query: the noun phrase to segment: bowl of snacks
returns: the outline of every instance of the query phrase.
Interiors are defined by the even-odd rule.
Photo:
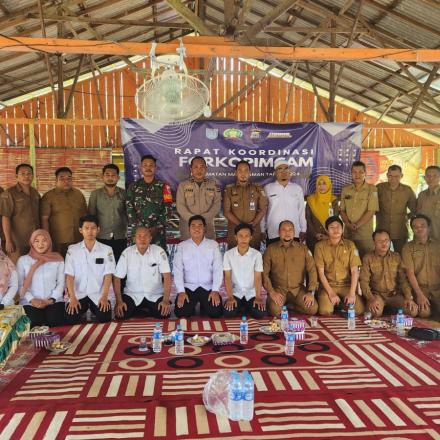
[[[280,322],[279,320],[275,319],[268,325],[260,327],[260,332],[261,332],[268,335],[273,335],[281,331]]]
[[[207,344],[211,339],[210,337],[196,334],[196,335],[187,338],[187,342],[192,345],[195,346],[203,346]]]
[[[212,341],[214,345],[224,345],[233,344],[237,337],[229,332],[221,332],[219,333],[214,333],[212,337]]]
[[[46,347],[48,350],[54,353],[60,353],[64,352],[72,346],[73,345],[69,342],[67,342],[57,341]]]

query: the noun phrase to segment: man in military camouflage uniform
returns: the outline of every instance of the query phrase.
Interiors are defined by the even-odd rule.
[[[181,240],[185,240],[189,238],[188,220],[195,215],[202,215],[206,221],[206,238],[212,239],[216,238],[214,223],[215,217],[219,214],[221,207],[221,197],[220,188],[214,180],[206,177],[207,167],[204,158],[200,156],[195,156],[191,161],[190,170],[191,168],[191,175],[190,179],[184,181],[179,184],[176,197],[176,208],[180,218],[180,226]]]
[[[131,184],[127,192],[127,199],[126,203],[128,222],[128,238],[132,243],[136,227],[141,225],[151,229],[153,236],[152,243],[160,246],[166,251],[166,224],[171,209],[172,199],[171,189],[169,185],[155,178],[156,164],[156,159],[150,155],[144,155],[141,160],[141,170],[143,178]]]
[[[251,224],[254,230],[250,244],[255,249],[260,250],[261,238],[260,222],[266,213],[268,202],[264,190],[260,185],[250,182],[250,165],[247,161],[241,160],[236,165],[236,175],[237,179],[235,184],[231,184],[226,186],[224,194],[224,214],[228,221],[228,249],[237,245],[234,229],[238,224],[242,223]]]

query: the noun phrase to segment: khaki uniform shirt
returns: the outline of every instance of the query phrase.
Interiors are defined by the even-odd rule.
[[[377,185],[379,204],[379,210],[376,214],[377,228],[387,230],[390,234],[391,239],[404,239],[408,238],[408,209],[412,216],[416,211],[416,197],[414,192],[408,185],[400,184],[396,190],[392,190],[388,182],[384,182]]]
[[[355,245],[352,241],[343,238],[337,245],[333,245],[329,240],[323,240],[318,242],[315,246],[315,252],[314,257],[317,268],[324,268],[324,273],[331,287],[332,286],[351,286],[351,268],[361,266],[361,261]]]
[[[213,179],[204,179],[200,186],[193,178],[191,178],[180,183],[177,190],[176,201],[176,208],[180,218],[180,226],[181,240],[189,239],[188,219],[194,215],[202,215],[205,219],[207,224],[206,229],[206,238],[215,239],[214,219],[219,214],[221,207],[221,195],[220,188]]]
[[[29,246],[28,242],[33,231],[40,227],[40,219],[39,212],[40,196],[37,190],[30,188],[30,195],[25,194],[18,183],[2,193],[0,197],[0,214],[10,219],[11,223],[11,231],[13,240],[17,248],[17,251],[21,254],[25,253],[29,250]]]
[[[346,186],[342,187],[340,207],[340,211],[345,211],[350,222],[356,223],[365,213],[367,211],[377,212],[379,209],[377,190],[375,186],[364,182],[360,189],[356,191],[354,183]],[[362,226],[356,231],[352,231],[347,228],[345,228],[344,234],[347,238],[359,240],[363,240],[370,239],[373,232],[373,216],[367,223]]]
[[[299,292],[300,288],[304,286],[304,280],[307,275],[307,285],[306,290],[310,292],[316,290],[318,286],[318,279],[316,269],[312,255],[305,245],[293,241],[287,248],[280,242],[272,243],[266,250],[263,256],[263,280],[264,288],[268,291],[274,290],[288,291],[295,295]]]
[[[55,248],[58,249],[60,244],[69,244],[81,242],[82,237],[79,231],[79,218],[87,213],[87,207],[85,199],[81,191],[75,188],[68,191],[63,191],[57,188],[55,188],[45,193],[42,198],[40,208],[41,216],[49,216],[49,229]]]
[[[417,201],[417,214],[423,214],[429,217],[431,221],[430,233],[430,237],[436,240],[440,240],[440,186],[431,191],[427,189],[419,193]]]
[[[370,251],[363,257],[360,275],[360,284],[363,295],[368,299],[372,299],[373,294],[380,294],[385,297],[394,296],[396,293],[403,294],[406,299],[412,299],[411,287],[408,282],[405,271],[402,266],[402,260],[398,253],[390,251],[383,257],[377,255],[375,251]]]
[[[268,203],[264,190],[260,185],[252,183],[245,185],[231,184],[226,186],[224,193],[224,211],[229,211],[239,219],[241,223],[252,223],[258,214],[266,210]],[[231,244],[235,245],[234,232],[235,225],[228,221],[228,244],[231,245]],[[254,241],[260,241],[260,226],[259,224],[254,227]]]
[[[412,269],[414,272],[417,280],[420,287],[431,289],[436,289],[440,288],[440,242],[433,240],[430,238],[426,244],[422,244],[414,240],[408,243],[403,247],[402,256],[403,265],[404,269]]]

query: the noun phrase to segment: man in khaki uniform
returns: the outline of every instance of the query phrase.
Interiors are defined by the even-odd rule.
[[[425,180],[428,186],[427,189],[419,193],[417,203],[417,214],[423,214],[431,219],[430,237],[436,240],[440,240],[440,167],[436,166],[428,166],[425,171]]]
[[[333,216],[328,218],[325,224],[329,239],[320,241],[316,244],[314,257],[319,276],[320,284],[318,295],[319,314],[325,316],[329,316],[333,314],[334,310],[334,306],[339,304],[342,300],[346,306],[353,304],[357,315],[364,313],[364,304],[361,298],[356,296],[356,292],[359,275],[359,267],[361,263],[355,244],[351,241],[343,238],[343,222],[338,216]]]
[[[416,197],[414,191],[407,185],[400,183],[403,176],[401,167],[397,165],[393,165],[388,168],[387,177],[389,181],[377,184],[378,197],[379,203],[379,210],[376,214],[377,229],[383,229],[389,232],[393,245],[394,251],[400,253],[408,238],[408,210],[410,215],[414,215],[416,211]]]
[[[341,194],[340,214],[345,224],[344,236],[354,242],[358,250],[361,257],[368,251],[372,249],[374,244],[371,237],[373,232],[373,216],[379,209],[377,190],[375,186],[365,182],[366,171],[366,167],[364,163],[360,161],[355,161],[352,165],[352,184],[343,187]]]
[[[263,189],[260,185],[256,184],[250,182],[250,166],[249,162],[242,160],[236,164],[236,175],[237,179],[235,184],[231,184],[226,186],[224,194],[224,214],[228,221],[228,247],[229,249],[237,245],[234,230],[236,226],[243,223],[252,225],[254,231],[250,242],[250,246],[260,251],[261,237],[260,222],[266,213],[268,202]]]
[[[263,256],[263,285],[267,292],[267,311],[273,316],[279,316],[283,305],[291,304],[297,313],[312,315],[316,314],[318,310],[318,305],[314,297],[315,291],[318,286],[317,272],[312,255],[306,246],[295,241],[295,232],[293,223],[287,219],[279,224],[279,234],[280,240],[269,245]],[[304,281],[307,276],[307,286],[304,286]]]
[[[17,184],[9,188],[1,194],[0,201],[0,211],[2,226],[5,237],[5,249],[8,255],[15,264],[20,256],[26,254],[29,250],[29,240],[32,232],[40,227],[39,209],[40,197],[39,193],[31,186],[34,178],[33,169],[31,165],[27,164],[19,164],[16,168],[16,172]]]
[[[424,318],[428,318],[432,311],[438,320],[440,313],[440,242],[432,239],[429,234],[431,222],[429,218],[422,214],[417,214],[411,221],[411,227],[414,233],[414,239],[405,245],[402,251],[402,256],[403,266],[406,271],[409,282],[416,296],[416,300],[419,310],[419,317]]]
[[[387,230],[377,229],[373,234],[375,249],[367,253],[363,258],[360,276],[360,284],[363,295],[367,302],[367,307],[372,314],[374,318],[381,317],[385,306],[395,309],[403,309],[405,314],[413,317],[417,316],[418,308],[417,304],[413,301],[411,289],[407,279],[405,271],[402,267],[402,262],[399,254],[390,250],[391,239]]]
[[[207,167],[204,158],[200,156],[195,156],[191,161],[190,167],[191,177],[178,185],[176,200],[176,208],[180,218],[180,232],[182,241],[189,238],[189,234],[188,223],[190,218],[195,215],[200,215],[204,217],[206,221],[206,238],[212,239],[216,238],[214,223],[215,217],[219,214],[221,207],[221,195],[220,188],[214,180],[206,177]]]
[[[62,167],[57,169],[55,173],[56,179],[56,187],[43,195],[40,206],[41,220],[42,227],[50,232],[53,243],[54,250],[59,252],[65,257],[68,246],[82,241],[82,237],[79,231],[79,219],[87,213],[87,207],[85,199],[81,191],[73,187],[72,182],[72,171],[66,167]]]

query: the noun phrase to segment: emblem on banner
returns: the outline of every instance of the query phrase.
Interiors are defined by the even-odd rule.
[[[256,140],[254,139],[259,139],[260,137],[261,130],[257,129],[252,129],[250,133],[250,139]]]
[[[233,128],[229,128],[231,129],[226,129],[223,133],[224,138],[236,138],[234,139],[240,138],[244,135],[243,134],[241,130]]]
[[[212,140],[214,140],[218,138],[218,129],[210,128],[206,128],[205,132],[206,134],[206,138]]]

